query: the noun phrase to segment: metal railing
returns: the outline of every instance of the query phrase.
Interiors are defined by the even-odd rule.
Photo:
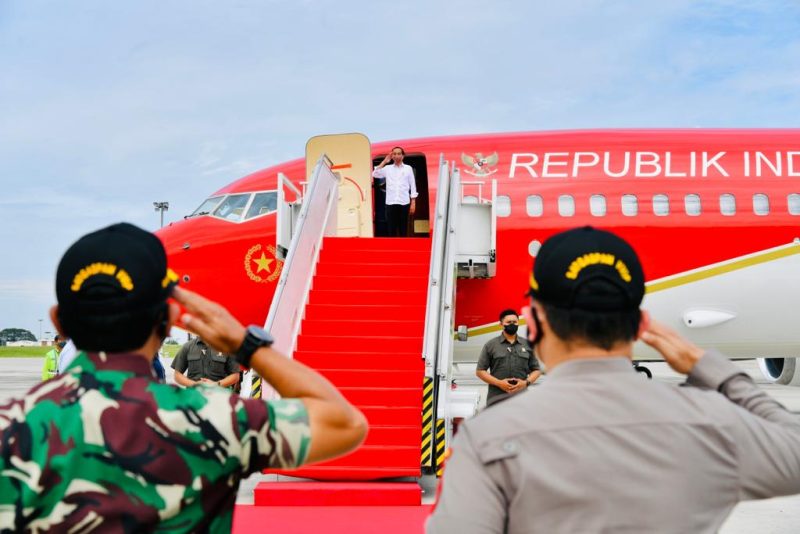
[[[264,327],[270,332],[275,340],[273,346],[288,357],[292,357],[293,352],[311,286],[324,236],[336,234],[336,212],[333,208],[338,198],[338,180],[330,169],[331,161],[323,154],[316,166],[299,214],[288,252]]]
[[[442,154],[440,157],[436,204],[433,221],[433,231],[431,243],[431,259],[429,273],[426,315],[426,320],[424,330],[424,342],[423,355],[425,359],[425,375],[433,378],[436,353],[438,347],[439,323],[439,316],[442,287],[442,270],[447,228],[447,213],[449,197],[449,188],[450,174],[448,165]]]
[[[297,209],[298,203],[301,207],[304,194],[282,173],[278,173],[277,204],[278,208],[276,218],[276,248],[278,255],[278,259],[284,260],[288,252],[295,229],[298,213]],[[287,200],[286,195],[287,189],[294,194],[295,200],[291,201]]]

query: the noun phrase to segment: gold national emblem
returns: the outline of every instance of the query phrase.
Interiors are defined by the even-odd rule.
[[[250,248],[245,256],[244,263],[245,269],[249,278],[254,281],[260,283],[274,282],[280,275],[284,263],[276,258],[276,248],[268,244],[265,248],[259,244]]]

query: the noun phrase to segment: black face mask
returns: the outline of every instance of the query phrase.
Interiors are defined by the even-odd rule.
[[[517,333],[518,329],[518,324],[506,324],[508,325],[504,325],[504,332],[509,335],[514,335]]]

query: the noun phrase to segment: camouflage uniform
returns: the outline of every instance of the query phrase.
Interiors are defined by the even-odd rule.
[[[0,406],[0,531],[24,531],[57,530],[135,532],[147,531],[206,532],[229,532],[240,479],[268,467],[293,468],[305,462],[311,441],[308,415],[302,402],[295,399],[268,401],[244,399],[218,387],[181,388],[156,382],[149,361],[138,355],[80,354],[63,374],[36,387],[24,398]]]

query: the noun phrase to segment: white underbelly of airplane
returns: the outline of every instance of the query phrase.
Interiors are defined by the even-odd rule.
[[[794,326],[794,314],[796,303],[800,302],[800,256],[798,243],[785,246],[650,282],[642,307],[654,318],[670,326],[703,348],[715,348],[732,358],[792,358],[800,356],[800,330]],[[453,360],[455,364],[477,362],[482,344],[501,333],[498,327],[490,332],[469,336],[468,341],[455,343]],[[633,357],[638,360],[661,360],[658,353],[641,342],[636,342]],[[488,325],[481,325],[469,330],[486,332]],[[524,326],[519,335],[527,335]]]

